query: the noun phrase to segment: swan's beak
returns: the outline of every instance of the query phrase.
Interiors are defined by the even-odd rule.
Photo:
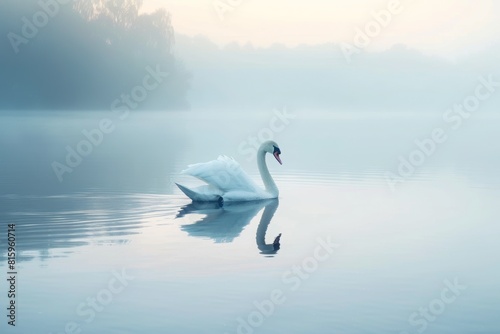
[[[274,154],[273,154],[276,159],[280,164],[281,166],[282,164],[282,162],[279,155],[279,152],[274,152]]]

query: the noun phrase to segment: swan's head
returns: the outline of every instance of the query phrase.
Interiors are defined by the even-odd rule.
[[[273,141],[265,141],[261,146],[261,147],[264,151],[273,155],[280,164],[282,164],[281,158],[280,157],[281,151],[277,143]]]

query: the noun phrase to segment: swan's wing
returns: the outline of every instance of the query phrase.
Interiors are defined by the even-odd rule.
[[[210,202],[214,202],[218,201],[222,194],[222,192],[217,188],[213,186],[209,185],[205,185],[194,188],[189,188],[180,184],[176,183],[178,187],[183,193],[194,201]]]
[[[187,169],[181,172],[193,176],[225,192],[232,190],[239,190],[253,192],[259,191],[260,189],[256,183],[245,173],[239,164],[233,159],[226,156],[219,156],[218,159],[204,163],[189,165]]]

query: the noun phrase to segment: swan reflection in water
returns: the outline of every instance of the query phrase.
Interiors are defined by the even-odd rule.
[[[257,229],[256,238],[256,243],[260,253],[268,255],[277,253],[280,248],[280,243],[281,233],[276,237],[272,243],[266,244],[265,238],[268,227],[279,205],[279,199],[270,199],[261,201],[220,203],[218,202],[193,202],[181,208],[176,217],[181,218],[191,214],[201,214],[206,216],[192,224],[182,225],[181,229],[192,236],[199,237],[207,237],[212,239],[217,243],[223,243],[232,242],[244,229],[264,206],[264,209]]]

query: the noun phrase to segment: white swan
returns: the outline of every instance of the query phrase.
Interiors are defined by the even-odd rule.
[[[240,165],[233,159],[226,156],[221,156],[217,159],[209,162],[190,165],[182,173],[193,176],[207,183],[207,185],[200,186],[192,189],[176,183],[181,191],[194,201],[200,201],[204,202],[215,201],[248,201],[277,198],[279,194],[279,190],[269,172],[265,159],[266,153],[271,153],[281,165],[282,163],[280,157],[281,152],[277,143],[273,141],[265,141],[259,148],[257,154],[257,163],[265,188],[264,190],[256,184],[242,169]]]

